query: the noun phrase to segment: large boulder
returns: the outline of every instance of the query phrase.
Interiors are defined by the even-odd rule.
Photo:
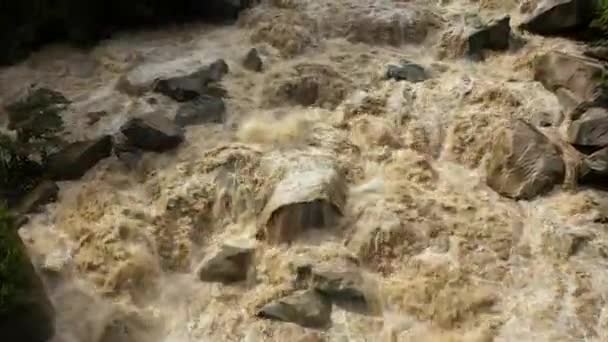
[[[208,88],[214,84],[220,81],[229,70],[228,66],[224,60],[220,59],[203,68],[200,69],[193,73],[187,75],[157,80],[153,90],[167,96],[179,102],[191,101],[201,95],[209,92]]]
[[[334,226],[342,215],[346,200],[346,185],[339,172],[332,168],[324,165],[319,165],[319,167],[308,170],[295,170],[288,173],[276,186],[272,195],[263,210],[261,215],[262,225],[265,229],[265,237],[269,242],[276,243],[291,242],[300,234],[307,230],[328,228]]]
[[[487,184],[497,192],[504,196],[515,199],[530,199],[549,190],[555,185],[563,181],[565,176],[565,164],[556,146],[552,144],[550,140],[533,126],[521,120],[516,120],[509,126],[496,133],[489,152],[489,158],[486,165]]]
[[[76,142],[69,145],[65,148],[49,157],[47,163],[48,170],[52,178],[56,180],[72,180],[80,178],[90,169],[96,165],[101,160],[110,156],[112,149],[112,141],[111,136],[103,136],[93,140]]]
[[[331,302],[315,290],[305,290],[288,296],[271,303],[265,306],[258,312],[257,316],[261,318],[294,323],[307,328],[325,328],[331,324],[331,313],[332,309]]]
[[[542,83],[544,87],[551,91],[555,92],[561,88],[566,88],[577,103],[595,100],[603,91],[602,89],[603,81],[606,71],[603,65],[596,60],[584,57],[571,55],[566,53],[555,51],[551,51],[537,58],[534,63],[534,79]]]
[[[608,146],[608,110],[597,107],[588,108],[579,118],[570,123],[567,130],[567,138],[568,142],[579,147],[586,148],[599,148]]]
[[[130,120],[121,127],[122,134],[126,137],[130,144],[143,150],[150,151],[161,152],[175,148],[184,141],[184,131],[172,121],[167,118],[160,112],[153,112],[140,117],[134,118]]]
[[[467,55],[475,59],[483,58],[483,50],[508,50],[511,36],[510,17],[509,15],[494,19],[484,25],[471,29],[467,35]]]
[[[521,28],[537,34],[549,35],[566,33],[587,27],[591,22],[595,15],[598,1],[594,0],[544,0],[536,9],[529,18],[528,18],[521,24]]]
[[[46,342],[54,336],[54,309],[46,294],[45,288],[27,254],[26,248],[18,234],[13,221],[4,210],[0,209],[0,330],[3,341],[36,342]]]
[[[181,105],[178,110],[175,117],[175,123],[181,127],[211,123],[220,123],[224,122],[224,116],[226,112],[226,107],[224,101],[218,97],[207,95],[201,95],[194,100]]]
[[[225,244],[218,252],[202,262],[197,271],[198,278],[202,281],[209,282],[218,282],[228,284],[246,280],[252,263],[255,249],[251,245],[233,244]]]

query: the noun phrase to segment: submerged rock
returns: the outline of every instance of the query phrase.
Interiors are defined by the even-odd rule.
[[[594,17],[598,2],[595,0],[546,0],[536,9],[532,15],[521,24],[521,28],[534,33],[547,35],[567,33],[579,29],[585,28],[590,24]]]
[[[570,123],[567,130],[567,139],[569,143],[582,147],[601,147],[608,146],[608,110],[596,107],[587,109],[579,118]]]
[[[331,323],[331,313],[332,309],[331,302],[323,297],[321,294],[313,290],[302,291],[278,300],[265,306],[258,312],[257,316],[261,318],[294,323],[307,328],[323,328],[328,327]]]
[[[143,150],[135,146],[131,145],[123,134],[122,136],[114,137],[113,146],[113,150],[114,154],[128,169],[132,170],[136,168],[139,162],[143,156]]]
[[[222,247],[220,251],[208,259],[203,261],[197,270],[197,274],[200,280],[207,282],[218,282],[226,284],[242,281],[246,280],[253,260],[254,248],[250,246],[238,246],[226,244]]]
[[[249,70],[257,72],[261,72],[263,68],[263,62],[261,58],[257,49],[253,48],[247,53],[243,61],[243,66]]]
[[[224,122],[224,115],[226,111],[226,107],[224,101],[220,98],[207,95],[202,95],[191,101],[180,106],[175,117],[175,123],[180,126],[183,127],[191,125],[196,125],[208,123],[220,123]]]
[[[588,58],[576,56],[556,51],[552,51],[536,59],[534,63],[534,80],[541,82],[546,89],[555,92],[560,88],[564,88],[568,90],[576,102],[592,101],[601,94],[603,79],[606,72],[604,66],[596,60]]]
[[[262,224],[265,228],[265,238],[270,242],[276,243],[291,242],[301,233],[310,229],[318,229],[331,227],[337,223],[342,214],[346,200],[346,186],[340,174],[331,168],[319,167],[319,169],[299,172],[293,172],[277,184],[272,195],[261,214]]]
[[[131,119],[125,124],[120,129],[122,133],[132,145],[146,151],[150,151],[161,152],[175,148],[184,141],[183,130],[173,122],[167,118],[160,112],[153,112],[140,117]]]
[[[493,20],[479,28],[474,29],[468,34],[467,41],[467,55],[476,59],[483,58],[482,54],[484,50],[508,50],[511,36],[510,17],[508,15]]]
[[[408,81],[414,83],[422,82],[426,80],[430,77],[425,69],[421,66],[417,64],[405,61],[400,66],[394,65],[389,65],[385,76],[389,79],[393,79],[399,81]]]
[[[47,167],[52,178],[58,180],[73,180],[82,177],[86,172],[97,164],[101,160],[110,156],[112,149],[112,140],[110,136],[104,136],[94,140],[76,142],[69,145],[57,153],[48,157]]]
[[[209,92],[208,87],[213,85],[214,82],[219,82],[229,70],[228,66],[224,60],[220,59],[205,67],[193,73],[187,75],[158,80],[154,87],[154,91],[169,97],[178,102],[184,102],[193,100],[199,96]]]
[[[490,150],[489,160],[486,165],[487,183],[494,190],[504,196],[516,199],[530,199],[549,190],[555,185],[563,181],[565,174],[565,164],[556,146],[544,135],[531,125],[521,120],[517,120],[497,133]]]
[[[14,225],[13,219],[9,217],[5,211],[0,208],[0,284],[2,284],[0,294],[0,329],[3,341],[36,342],[45,342],[51,339],[54,334],[55,313],[52,305],[46,294],[45,288],[29,258],[26,249]]]
[[[16,208],[16,212],[20,214],[28,214],[37,211],[39,208],[56,200],[59,190],[59,188],[56,183],[51,181],[45,180],[39,184],[29,193],[20,201]]]

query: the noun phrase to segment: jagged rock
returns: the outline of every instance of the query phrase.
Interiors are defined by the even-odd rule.
[[[208,66],[200,69],[192,74],[165,79],[161,79],[157,81],[154,87],[154,91],[169,97],[179,102],[184,102],[193,100],[199,96],[208,92],[207,88],[214,83],[221,81],[224,75],[228,73],[229,69],[225,61],[221,59],[214,62]]]
[[[341,176],[336,170],[321,165],[319,168],[306,171],[291,172],[281,181],[277,184],[261,215],[262,224],[265,228],[265,238],[271,243],[292,242],[299,234],[308,229],[316,229],[331,227],[337,223],[342,214],[346,200],[346,186]]]
[[[28,214],[37,211],[39,208],[56,200],[59,190],[59,188],[56,183],[51,181],[45,180],[39,184],[29,193],[20,201],[16,208],[16,212],[20,214]]]
[[[587,165],[593,174],[604,176],[608,175],[608,148],[603,148],[588,156],[585,160],[586,165]]]
[[[368,300],[365,288],[364,278],[359,271],[353,267],[346,267],[335,264],[325,264],[317,265],[308,264],[297,267],[296,272],[296,287],[301,288],[308,288],[316,290],[334,303],[348,310],[354,310],[358,312],[368,312],[370,309],[370,301]]]
[[[153,112],[140,117],[131,119],[120,128],[122,134],[126,137],[130,144],[143,150],[148,151],[162,152],[168,150],[173,149],[183,142],[184,138],[183,130],[173,122],[165,117],[161,112]]]
[[[596,147],[594,148],[608,146],[608,110],[603,108],[593,107],[588,109],[577,119],[570,123],[567,130],[567,139],[569,143],[581,147]]]
[[[399,81],[408,81],[414,83],[422,82],[426,80],[430,77],[425,69],[421,66],[417,64],[405,61],[398,66],[396,65],[389,65],[385,76],[389,79],[393,79]]]
[[[504,196],[516,199],[530,199],[549,190],[555,185],[563,181],[565,174],[565,165],[558,150],[545,135],[529,124],[521,120],[517,120],[497,133],[492,144],[488,161],[486,165],[487,184],[497,192]]]
[[[308,291],[299,292],[276,301],[265,306],[258,312],[257,317],[268,319],[294,323],[307,328],[323,328],[328,327],[331,323],[331,310],[332,312],[331,302],[325,298],[315,290],[306,290]]]
[[[253,48],[247,53],[247,54],[243,61],[243,63],[244,67],[252,71],[259,72],[261,72],[263,68],[263,62],[261,58],[257,49]]]
[[[534,75],[534,80],[541,82],[545,88],[554,92],[561,88],[567,89],[574,98],[577,104],[586,101],[592,101],[601,94],[602,81],[605,74],[605,70],[602,64],[595,60],[588,58],[571,55],[556,51],[552,51],[536,59],[534,65],[535,70]]]
[[[52,178],[56,180],[73,180],[82,177],[86,172],[97,164],[101,160],[110,156],[112,149],[112,141],[111,136],[104,136],[94,140],[76,142],[69,145],[57,153],[48,157],[47,167]]]
[[[180,106],[175,117],[175,123],[182,127],[190,125],[196,125],[208,123],[222,123],[224,120],[224,116],[226,109],[224,102],[221,98],[207,95],[201,95],[194,100]]]
[[[8,217],[3,210],[0,214],[0,284],[2,284],[0,294],[0,329],[3,341],[36,342],[45,342],[53,338],[55,327],[55,313],[52,305],[46,294],[44,286],[28,256],[26,248],[20,237],[12,219]]]
[[[534,33],[547,35],[567,33],[579,29],[585,28],[590,24],[594,17],[597,6],[596,0],[545,0],[536,9],[531,16],[522,23],[520,27],[523,29]]]
[[[200,280],[207,282],[220,282],[226,284],[242,281],[246,280],[253,260],[253,256],[255,249],[251,246],[238,246],[226,244],[222,247],[220,251],[208,259],[203,261],[197,270],[197,274]]]
[[[473,29],[468,35],[467,40],[467,55],[474,58],[483,58],[482,54],[484,50],[508,50],[511,36],[510,17],[508,15],[493,20],[486,24],[478,28]]]

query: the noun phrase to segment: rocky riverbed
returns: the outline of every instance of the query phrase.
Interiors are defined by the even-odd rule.
[[[233,24],[190,24],[118,33],[86,52],[59,44],[44,47],[19,64],[0,69],[0,101],[5,133],[27,144],[34,137],[53,142],[53,148],[34,161],[39,165],[25,194],[14,192],[13,210],[22,216],[20,232],[55,309],[56,329],[52,342],[317,341],[472,341],[604,341],[608,339],[606,302],[608,251],[605,181],[608,171],[608,107],[605,98],[605,48],[573,40],[571,34],[589,26],[589,1],[271,0],[246,9]]]

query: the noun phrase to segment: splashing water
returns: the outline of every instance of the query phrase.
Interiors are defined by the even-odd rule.
[[[515,25],[519,17],[516,1],[273,0],[243,14],[236,26],[187,25],[150,32],[124,33],[83,54],[60,45],[45,48],[20,65],[0,70],[0,104],[7,102],[27,84],[43,84],[62,92],[74,102],[65,116],[67,139],[77,140],[114,132],[131,117],[154,109],[174,113],[178,104],[156,94],[130,95],[117,89],[125,79],[143,89],[160,76],[185,74],[222,57],[231,69],[223,84],[228,91],[226,123],[188,127],[185,144],[173,153],[145,155],[138,169],[126,172],[115,157],[102,161],[81,180],[62,183],[58,202],[33,217],[21,232],[53,298],[58,314],[58,333],[52,342],[320,341],[605,341],[608,337],[606,255],[608,240],[602,213],[608,203],[599,191],[581,190],[575,193],[559,189],[531,202],[505,200],[485,186],[480,168],[493,130],[514,117],[529,120],[540,111],[558,116],[561,110],[556,97],[531,79],[530,61],[538,54],[553,49],[576,51],[576,44],[563,39],[526,36],[527,44],[518,51],[491,54],[483,63],[445,57],[458,49],[440,38],[444,32],[461,26],[466,14],[480,11],[483,16],[511,13]],[[193,270],[200,260],[228,240],[256,238],[262,206],[284,173],[323,162],[344,172],[348,192],[342,222],[331,230],[303,235],[288,246],[257,242],[254,278],[231,286],[199,282]],[[338,309],[332,312],[333,325],[327,331],[312,331],[290,324],[256,319],[255,310],[289,291],[292,264],[302,256],[327,261],[358,257],[377,294],[377,315],[361,315]],[[405,59],[421,64],[433,73],[430,80],[418,83],[397,82],[383,79],[387,65]],[[257,47],[264,59],[264,73],[253,73],[242,67],[241,61],[251,47]],[[285,91],[312,79],[318,84],[317,97]],[[103,110],[109,114],[90,127],[84,113]]]

